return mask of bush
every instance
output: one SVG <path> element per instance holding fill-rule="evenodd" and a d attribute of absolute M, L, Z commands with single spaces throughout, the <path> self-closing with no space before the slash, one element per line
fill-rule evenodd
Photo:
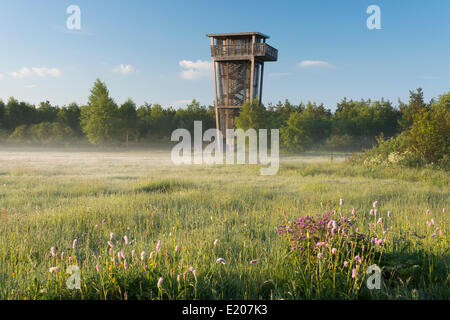
<path fill-rule="evenodd" d="M 37 144 L 59 144 L 67 142 L 72 141 L 76 134 L 71 128 L 62 124 L 58 123 L 53 123 L 43 122 L 43 123 L 26 126 L 27 125 L 22 125 L 16 128 L 9 138 L 10 141 L 18 143 Z"/>
<path fill-rule="evenodd" d="M 421 110 L 413 115 L 413 124 L 409 130 L 409 134 L 413 141 L 412 148 L 428 163 L 432 163 L 437 164 L 442 158 L 450 153 L 450 92 L 448 94 L 440 97 L 439 101 L 431 106 L 429 110 Z"/>
<path fill-rule="evenodd" d="M 449 169 L 450 137 L 450 92 L 445 95 L 441 96 L 438 102 L 433 104 L 430 108 L 422 108 L 415 111 L 412 115 L 413 122 L 411 126 L 396 137 L 385 140 L 381 137 L 378 140 L 378 146 L 366 151 L 362 158 L 364 165 L 400 165 L 414 167 L 426 165 L 438 166 L 444 169 Z"/>
<path fill-rule="evenodd" d="M 0 143 L 5 142 L 7 140 L 8 136 L 8 131 L 4 129 L 0 129 Z"/>
<path fill-rule="evenodd" d="M 330 151 L 342 151 L 353 150 L 358 149 L 359 145 L 355 138 L 351 137 L 350 135 L 344 134 L 342 135 L 332 135 L 326 139 L 323 145 L 323 149 Z"/>

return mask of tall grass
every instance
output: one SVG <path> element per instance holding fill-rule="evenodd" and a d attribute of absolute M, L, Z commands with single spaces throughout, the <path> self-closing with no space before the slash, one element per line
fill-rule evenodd
<path fill-rule="evenodd" d="M 448 174 L 442 171 L 413 169 L 378 169 L 374 171 L 344 163 L 328 162 L 306 163 L 300 158 L 283 162 L 277 176 L 260 176 L 258 166 L 197 166 L 171 167 L 167 154 L 137 153 L 95 153 L 91 154 L 67 153 L 42 153 L 28 156 L 25 152 L 0 153 L 0 299 L 307 299 L 330 298 L 352 299 L 365 298 L 414 299 L 449 298 L 448 259 L 449 255 L 448 212 L 442 212 L 448 205 Z M 278 227 L 298 217 L 327 213 L 339 218 L 340 214 L 355 221 L 351 231 L 366 236 L 352 245 L 342 239 L 321 247 L 304 251 L 292 250 L 290 240 L 278 234 Z M 365 270 L 373 263 L 383 269 L 382 289 L 367 290 Z M 81 272 L 81 289 L 68 289 L 66 282 L 70 275 L 66 273 L 68 265 L 77 265 Z M 356 256 L 363 257 L 355 278 L 351 271 L 357 267 Z M 370 213 L 376 199 L 379 203 L 377 217 Z M 381 246 L 372 243 L 370 238 L 386 239 Z M 51 267 L 59 267 L 59 272 L 50 273 Z M 343 206 L 338 205 L 340 197 L 345 200 Z M 215 262 L 222 257 L 227 264 Z M 57 254 L 53 257 L 51 251 L 52 246 Z"/>

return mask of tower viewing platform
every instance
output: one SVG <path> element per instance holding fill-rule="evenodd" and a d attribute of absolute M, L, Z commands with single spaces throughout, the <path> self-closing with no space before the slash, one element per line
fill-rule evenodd
<path fill-rule="evenodd" d="M 254 57 L 266 61 L 277 61 L 278 55 L 278 50 L 264 42 L 270 37 L 257 32 L 242 32 L 240 33 L 207 34 L 207 36 L 217 40 L 211 46 L 211 56 L 217 61 L 235 60 L 250 59 Z M 253 35 L 255 42 L 252 41 Z"/>
<path fill-rule="evenodd" d="M 205 34 L 211 41 L 211 55 L 213 64 L 214 84 L 214 100 L 216 116 L 216 127 L 225 136 L 226 129 L 233 129 L 235 126 L 235 117 L 239 115 L 240 110 L 245 102 L 257 99 L 261 104 L 262 98 L 262 93 L 264 66 L 265 62 L 277 61 L 278 57 L 278 50 L 267 44 L 266 41 L 270 36 L 257 32 L 239 32 L 237 33 L 223 33 Z"/>

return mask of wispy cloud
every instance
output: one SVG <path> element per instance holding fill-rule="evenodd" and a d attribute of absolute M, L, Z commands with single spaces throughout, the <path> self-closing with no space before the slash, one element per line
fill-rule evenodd
<path fill-rule="evenodd" d="M 185 60 L 181 60 L 178 65 L 184 69 L 186 69 L 181 72 L 181 77 L 186 80 L 194 80 L 204 76 L 207 76 L 211 74 L 212 66 L 212 62 L 199 60 L 195 61 Z"/>
<path fill-rule="evenodd" d="M 192 99 L 186 99 L 182 100 L 178 100 L 174 102 L 174 105 L 184 104 L 188 104 L 192 102 Z"/>
<path fill-rule="evenodd" d="M 425 80 L 436 80 L 440 79 L 440 77 L 434 76 L 422 76 L 421 78 Z"/>
<path fill-rule="evenodd" d="M 266 76 L 273 78 L 271 77 L 276 78 L 282 77 L 289 76 L 292 74 L 290 73 L 270 73 Z"/>
<path fill-rule="evenodd" d="M 34 75 L 36 75 L 40 77 L 58 77 L 61 75 L 61 71 L 57 68 L 37 67 L 27 68 L 29 67 L 24 67 L 17 71 L 10 72 L 10 74 L 13 78 L 17 78 L 19 79 Z"/>
<path fill-rule="evenodd" d="M 331 64 L 325 61 L 317 60 L 303 60 L 297 65 L 301 68 L 317 67 L 324 68 L 328 68 L 330 69 L 335 67 Z"/>
<path fill-rule="evenodd" d="M 112 70 L 115 72 L 119 72 L 117 73 L 126 74 L 130 73 L 135 70 L 133 66 L 128 64 L 129 65 L 119 64 L 121 65 L 116 68 Z"/>
<path fill-rule="evenodd" d="M 23 78 L 30 75 L 32 73 L 30 68 L 24 67 L 18 71 L 11 72 L 10 75 L 14 78 Z"/>
<path fill-rule="evenodd" d="M 192 102 L 192 99 L 182 99 L 184 100 L 180 100 L 174 101 L 171 105 L 176 109 L 177 109 L 181 107 L 184 107 L 188 105 Z"/>

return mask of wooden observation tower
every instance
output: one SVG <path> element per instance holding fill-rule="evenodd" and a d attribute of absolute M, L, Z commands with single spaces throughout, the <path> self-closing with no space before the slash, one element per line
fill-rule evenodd
<path fill-rule="evenodd" d="M 235 118 L 239 113 L 240 109 L 245 102 L 257 98 L 261 103 L 262 99 L 263 73 L 264 71 L 264 61 L 277 61 L 278 50 L 265 43 L 269 36 L 263 34 L 258 32 L 243 32 L 237 33 L 206 34 L 211 40 L 211 54 L 213 63 L 214 83 L 214 98 L 216 117 L 216 128 L 221 131 L 225 138 L 226 129 L 234 129 L 235 125 Z"/>

